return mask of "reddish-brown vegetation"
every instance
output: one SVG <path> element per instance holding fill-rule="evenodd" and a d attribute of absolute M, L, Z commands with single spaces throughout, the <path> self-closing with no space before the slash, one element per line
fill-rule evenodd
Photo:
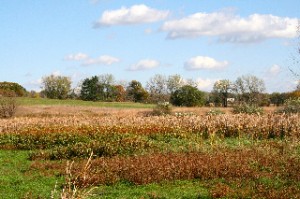
<path fill-rule="evenodd" d="M 283 114 L 245 115 L 241 114 L 237 115 L 226 114 L 222 115 L 213 115 L 181 114 L 165 116 L 147 116 L 137 113 L 124 115 L 117 112 L 105 113 L 84 113 L 62 115 L 56 114 L 34 115 L 23 116 L 0 121 L 0 149 L 11 150 L 32 150 L 30 157 L 32 164 L 28 174 L 32 171 L 37 170 L 46 175 L 66 175 L 65 170 L 68 160 L 74 161 L 72 171 L 73 181 L 77 187 L 86 187 L 103 184 L 113 184 L 121 182 L 128 182 L 139 185 L 144 184 L 178 180 L 197 180 L 205 182 L 212 198 L 226 197 L 231 198 L 300 198 L 300 147 L 299 143 L 300 133 L 300 114 L 287 115 Z M 85 161 L 93 151 L 93 158 L 87 168 Z"/>

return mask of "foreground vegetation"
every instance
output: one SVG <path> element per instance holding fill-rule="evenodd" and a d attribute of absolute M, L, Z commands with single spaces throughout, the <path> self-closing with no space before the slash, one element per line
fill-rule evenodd
<path fill-rule="evenodd" d="M 64 113 L 30 114 L 22 114 L 17 117 L 8 119 L 1 119 L 0 126 L 0 143 L 1 173 L 6 174 L 1 176 L 0 193 L 2 198 L 47 198 L 51 197 L 58 198 L 74 194 L 79 198 L 204 198 L 300 198 L 300 146 L 299 142 L 300 132 L 300 114 L 275 114 L 271 113 L 262 115 L 230 114 L 199 114 L 195 112 L 179 112 L 163 116 L 151 116 L 150 111 L 135 109 L 125 109 L 121 112 L 114 112 L 111 108 L 96 112 L 71 112 L 66 109 Z"/>

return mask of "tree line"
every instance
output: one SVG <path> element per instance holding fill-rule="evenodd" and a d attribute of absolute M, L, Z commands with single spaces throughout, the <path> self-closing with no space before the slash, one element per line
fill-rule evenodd
<path fill-rule="evenodd" d="M 265 84 L 263 80 L 253 75 L 246 75 L 238 77 L 235 81 L 224 79 L 215 82 L 211 92 L 205 92 L 198 89 L 195 81 L 191 79 L 185 81 L 179 74 L 167 76 L 156 74 L 147 81 L 144 87 L 140 81 L 132 80 L 127 83 L 117 81 L 112 74 L 103 74 L 98 76 L 94 76 L 83 79 L 77 88 L 71 88 L 72 82 L 70 78 L 66 76 L 56 75 L 50 75 L 42 78 L 42 91 L 38 93 L 34 91 L 28 92 L 23 87 L 16 83 L 8 82 L 0 82 L 0 96 L 14 93 L 17 96 L 43 97 L 53 99 L 77 99 L 89 101 L 123 102 L 128 101 L 144 103 L 150 103 L 169 102 L 177 106 L 221 106 L 226 107 L 232 104 L 241 104 L 243 103 L 256 106 L 267 106 L 273 104 L 278 106 L 283 104 L 287 98 L 300 98 L 300 82 L 293 92 L 282 93 L 276 92 L 269 94 L 265 92 Z"/>
<path fill-rule="evenodd" d="M 239 104 L 244 103 L 257 106 L 266 106 L 273 104 L 278 106 L 283 104 L 286 99 L 300 97 L 300 83 L 293 92 L 283 93 L 276 92 L 269 94 L 265 92 L 265 84 L 263 80 L 253 75 L 246 75 L 238 77 L 235 81 L 224 79 L 215 82 L 211 92 L 205 92 L 198 89 L 195 81 L 191 79 L 185 81 L 179 74 L 167 76 L 156 74 L 147 81 L 144 87 L 140 81 L 132 80 L 127 83 L 117 81 L 112 74 L 104 74 L 102 75 L 89 77 L 84 79 L 76 89 L 71 89 L 71 79 L 65 76 L 57 76 L 51 75 L 43 78 L 41 95 L 48 98 L 57 99 L 65 99 L 69 98 L 78 99 L 89 101 L 96 101 L 121 102 L 128 101 L 146 103 L 171 102 L 175 106 L 202 106 L 206 105 L 227 107 L 231 103 Z"/>

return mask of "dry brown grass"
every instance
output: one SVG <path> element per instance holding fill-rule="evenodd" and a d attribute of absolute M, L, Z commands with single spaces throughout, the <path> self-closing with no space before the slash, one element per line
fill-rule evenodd
<path fill-rule="evenodd" d="M 73 115 L 82 114 L 101 115 L 106 114 L 122 116 L 131 115 L 140 115 L 151 111 L 151 109 L 132 108 L 128 109 L 110 108 L 96 107 L 78 106 L 56 105 L 58 106 L 50 105 L 37 105 L 35 106 L 20 106 L 16 114 L 17 117 L 31 116 L 48 115 Z M 184 112 L 193 113 L 197 115 L 204 115 L 211 110 L 216 109 L 220 110 L 227 114 L 232 114 L 233 107 L 224 108 L 222 107 L 173 107 L 173 112 Z M 275 111 L 278 107 L 264 107 L 264 113 L 271 113 Z"/>
<path fill-rule="evenodd" d="M 16 118 L 0 119 L 0 131 L 5 139 L 10 136 L 16 138 L 20 138 L 20 143 L 24 139 L 28 141 L 24 146 L 33 140 L 37 141 L 41 138 L 48 144 L 66 133 L 66 142 L 73 137 L 100 137 L 104 134 L 108 135 L 103 141 L 111 147 L 116 147 L 110 142 L 114 135 L 132 134 L 132 137 L 124 139 L 117 139 L 116 143 L 120 145 L 129 143 L 141 148 L 139 136 L 149 139 L 155 139 L 157 135 L 167 138 L 171 137 L 179 140 L 200 139 L 202 146 L 205 141 L 211 150 L 193 150 L 189 148 L 188 151 L 165 151 L 153 150 L 148 153 L 138 154 L 135 149 L 133 154 L 129 155 L 116 153 L 110 156 L 95 156 L 88 168 L 88 172 L 83 172 L 86 164 L 82 157 L 78 157 L 72 169 L 65 171 L 67 161 L 43 161 L 37 160 L 32 162 L 31 169 L 38 170 L 47 175 L 52 175 L 56 172 L 68 176 L 72 186 L 66 186 L 66 191 L 71 194 L 80 187 L 88 187 L 92 185 L 109 184 L 126 181 L 136 184 L 143 184 L 166 181 L 198 179 L 211 182 L 217 179 L 224 179 L 226 183 L 214 183 L 209 187 L 210 193 L 213 198 L 223 197 L 232 198 L 242 197 L 246 198 L 250 196 L 256 198 L 273 198 L 300 197 L 299 182 L 300 163 L 299 152 L 300 126 L 300 114 L 286 115 L 273 114 L 274 107 L 267 108 L 264 115 L 231 114 L 231 108 L 218 108 L 227 114 L 219 115 L 205 115 L 211 108 L 174 108 L 174 112 L 194 113 L 181 116 L 172 115 L 162 116 L 147 116 L 148 109 L 123 109 L 61 106 L 23 106 Z M 222 144 L 226 137 L 234 137 L 236 142 L 240 142 L 242 136 L 247 139 L 248 145 L 231 148 Z M 42 146 L 40 141 L 37 146 L 32 145 L 33 149 L 46 148 L 51 150 L 53 147 Z M 10 149 L 24 149 L 18 147 L 18 143 L 10 142 L 7 147 L 16 147 Z M 236 187 L 229 186 L 227 183 L 234 183 Z M 85 151 L 89 145 L 83 145 Z M 280 184 L 279 190 L 276 184 Z"/>
<path fill-rule="evenodd" d="M 107 108 L 97 107 L 77 106 L 73 106 L 61 105 L 57 106 L 51 105 L 52 106 L 46 105 L 40 105 L 36 106 L 20 106 L 20 107 L 16 114 L 17 117 L 41 117 L 45 115 L 62 115 L 60 116 L 69 115 L 80 115 L 84 114 L 89 115 L 104 115 L 102 114 L 117 115 L 122 116 L 130 114 L 130 115 L 134 114 L 138 114 L 145 111 L 150 110 L 148 109 L 140 109 L 142 108 L 135 109 L 131 108 L 129 109 Z"/>

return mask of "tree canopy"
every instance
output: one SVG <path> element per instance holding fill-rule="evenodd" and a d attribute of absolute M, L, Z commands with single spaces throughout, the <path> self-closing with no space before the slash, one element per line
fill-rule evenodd
<path fill-rule="evenodd" d="M 129 84 L 127 88 L 127 95 L 129 99 L 135 102 L 144 102 L 148 99 L 149 95 L 147 91 L 143 88 L 141 83 L 139 81 L 133 80 L 129 83 Z"/>
<path fill-rule="evenodd" d="M 196 106 L 203 106 L 205 103 L 205 93 L 201 91 L 200 91 L 195 87 L 189 85 L 185 85 L 177 90 L 173 93 L 171 95 L 170 100 L 173 105 L 178 106 L 185 106 L 189 107 Z"/>
<path fill-rule="evenodd" d="M 244 102 L 250 104 L 259 104 L 260 97 L 261 95 L 260 94 L 265 91 L 265 85 L 263 80 L 253 75 L 245 75 L 247 76 L 242 76 L 237 78 L 234 85 L 234 91 L 236 92 L 238 99 L 240 102 Z"/>
<path fill-rule="evenodd" d="M 70 93 L 71 87 L 71 83 L 72 83 L 69 77 L 64 76 L 60 76 L 50 75 L 51 76 L 46 76 L 42 78 L 42 88 L 47 98 L 54 99 L 65 99 L 67 98 L 69 93 Z"/>
<path fill-rule="evenodd" d="M 26 95 L 27 92 L 26 89 L 17 83 L 13 82 L 8 82 L 4 81 L 6 82 L 0 82 L 0 95 L 5 95 L 3 96 L 11 95 L 15 95 L 19 97 Z"/>

